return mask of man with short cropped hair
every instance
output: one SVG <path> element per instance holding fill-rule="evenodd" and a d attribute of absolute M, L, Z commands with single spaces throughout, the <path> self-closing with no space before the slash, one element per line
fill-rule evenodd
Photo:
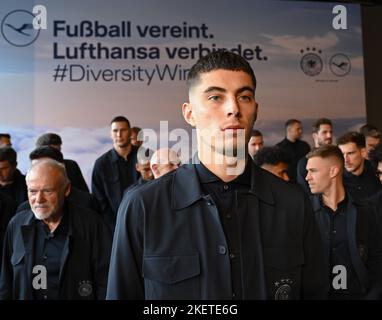
<path fill-rule="evenodd" d="M 110 124 L 110 136 L 113 142 L 113 148 L 105 153 L 97 159 L 94 165 L 92 176 L 92 191 L 100 204 L 101 212 L 111 231 L 114 232 L 117 214 L 118 210 L 124 191 L 139 179 L 139 174 L 136 170 L 135 165 L 136 165 L 138 148 L 133 146 L 130 139 L 130 122 L 125 116 L 118 116 L 113 118 Z"/>
<path fill-rule="evenodd" d="M 249 155 L 253 158 L 257 152 L 263 148 L 264 146 L 264 141 L 262 133 L 259 130 L 253 129 L 251 135 L 251 137 L 248 144 L 248 151 Z"/>
<path fill-rule="evenodd" d="M 255 165 L 248 153 L 248 142 L 257 114 L 258 106 L 255 99 L 256 79 L 253 70 L 247 61 L 238 55 L 228 51 L 218 50 L 199 59 L 188 74 L 189 101 L 182 104 L 182 111 L 185 121 L 197 130 L 198 152 L 192 163 L 184 165 L 126 194 L 119 208 L 110 264 L 107 299 L 189 300 L 280 299 L 316 299 L 322 297 L 322 283 L 325 279 L 322 266 L 319 234 L 309 202 L 304 193 L 297 187 L 283 181 Z"/>
<path fill-rule="evenodd" d="M 354 199 L 344 186 L 342 177 L 344 168 L 344 159 L 341 151 L 337 146 L 325 145 L 310 152 L 307 156 L 308 161 L 306 168 L 308 172 L 306 178 L 312 193 L 311 199 L 317 222 L 320 228 L 324 254 L 326 258 L 326 270 L 329 282 L 328 298 L 333 300 L 342 299 L 380 299 L 382 291 L 382 235 L 378 227 L 376 213 L 372 207 Z"/>
<path fill-rule="evenodd" d="M 351 192 L 353 197 L 357 197 L 364 200 L 368 199 L 382 189 L 380 182 L 376 176 L 371 164 L 368 160 L 365 159 L 366 152 L 365 143 L 365 139 L 363 135 L 357 132 L 348 132 L 338 138 L 337 143 L 343 154 L 345 162 L 344 183 L 347 189 Z"/>
<path fill-rule="evenodd" d="M 7 133 L 0 133 L 0 148 L 3 147 L 10 147 L 12 146 L 11 139 L 11 135 Z"/>
<path fill-rule="evenodd" d="M 302 124 L 300 120 L 294 119 L 290 119 L 285 122 L 286 137 L 280 142 L 275 145 L 279 147 L 287 152 L 291 157 L 291 162 L 289 166 L 288 173 L 289 178 L 292 183 L 297 183 L 297 165 L 299 160 L 303 157 L 310 151 L 310 147 L 308 143 L 302 140 L 301 140 L 303 132 Z"/>
<path fill-rule="evenodd" d="M 366 150 L 365 159 L 369 159 L 369 155 L 371 151 L 375 149 L 375 148 L 380 142 L 381 133 L 380 132 L 377 127 L 374 126 L 369 124 L 365 124 L 360 128 L 360 132 L 365 138 L 365 144 Z"/>
<path fill-rule="evenodd" d="M 314 143 L 314 148 L 318 148 L 325 145 L 331 145 L 333 141 L 333 126 L 331 120 L 326 118 L 320 118 L 315 121 L 312 126 L 312 135 Z M 305 178 L 307 173 L 306 169 L 307 159 L 306 157 L 302 157 L 298 162 L 297 169 L 297 181 L 300 186 L 310 195 L 310 190 Z"/>

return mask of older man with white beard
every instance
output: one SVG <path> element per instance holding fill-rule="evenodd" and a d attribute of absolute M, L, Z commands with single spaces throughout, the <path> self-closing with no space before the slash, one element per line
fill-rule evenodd
<path fill-rule="evenodd" d="M 36 162 L 27 173 L 26 179 L 28 190 L 28 197 L 31 209 L 20 212 L 10 221 L 6 232 L 0 280 L 0 300 L 14 299 L 18 300 L 101 299 L 105 298 L 107 275 L 111 243 L 110 233 L 101 218 L 95 213 L 88 209 L 76 206 L 66 200 L 71 187 L 63 164 L 51 159 L 47 159 Z"/>

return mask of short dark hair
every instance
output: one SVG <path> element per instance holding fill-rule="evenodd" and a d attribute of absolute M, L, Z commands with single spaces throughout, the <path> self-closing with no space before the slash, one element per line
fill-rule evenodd
<path fill-rule="evenodd" d="M 362 134 L 358 132 L 352 131 L 353 132 L 348 132 L 338 138 L 337 139 L 337 145 L 343 145 L 349 143 L 355 143 L 359 149 L 364 148 L 365 148 L 365 138 Z"/>
<path fill-rule="evenodd" d="M 39 147 L 32 151 L 29 155 L 30 161 L 42 158 L 50 158 L 56 160 L 57 162 L 64 163 L 64 161 L 63 154 L 57 149 L 53 147 L 47 146 L 41 146 L 43 147 Z"/>
<path fill-rule="evenodd" d="M 0 138 L 4 138 L 11 139 L 11 135 L 7 133 L 0 133 Z"/>
<path fill-rule="evenodd" d="M 127 124 L 130 129 L 130 122 L 126 117 L 122 116 L 117 116 L 115 117 L 111 120 L 110 125 L 115 122 L 123 122 L 127 123 Z"/>
<path fill-rule="evenodd" d="M 372 137 L 378 139 L 380 138 L 381 134 L 381 133 L 378 129 L 378 128 L 370 124 L 366 124 L 362 126 L 359 131 L 365 138 L 368 137 Z"/>
<path fill-rule="evenodd" d="M 131 131 L 137 134 L 142 130 L 140 127 L 135 126 L 131 128 Z"/>
<path fill-rule="evenodd" d="M 253 159 L 253 160 L 258 166 L 262 166 L 264 164 L 276 165 L 280 163 L 284 163 L 289 165 L 291 163 L 291 159 L 288 153 L 284 150 L 276 146 L 272 146 L 274 147 L 265 147 L 259 150 L 255 155 Z"/>
<path fill-rule="evenodd" d="M 8 161 L 11 165 L 16 166 L 17 164 L 17 154 L 15 150 L 11 147 L 4 147 L 0 148 L 0 161 Z"/>
<path fill-rule="evenodd" d="M 286 129 L 292 125 L 296 123 L 301 124 L 301 121 L 297 119 L 288 119 L 285 123 L 285 127 Z"/>
<path fill-rule="evenodd" d="M 324 145 L 314 149 L 307 154 L 306 157 L 308 159 L 315 157 L 319 157 L 325 159 L 325 158 L 334 157 L 338 159 L 341 163 L 343 167 L 344 163 L 344 157 L 342 152 L 340 148 L 336 146 L 332 145 Z"/>
<path fill-rule="evenodd" d="M 62 145 L 62 140 L 60 136 L 58 134 L 54 133 L 45 133 L 38 138 L 36 142 L 36 147 L 39 147 L 53 145 Z"/>
<path fill-rule="evenodd" d="M 320 129 L 320 126 L 323 125 L 330 125 L 332 128 L 332 123 L 330 119 L 326 118 L 319 118 L 321 119 L 317 119 L 312 125 L 312 131 L 313 133 L 317 133 Z"/>
<path fill-rule="evenodd" d="M 382 145 L 381 143 L 377 145 L 375 149 L 371 150 L 369 154 L 369 158 L 375 169 L 376 167 L 377 169 L 379 161 L 380 162 L 382 162 Z"/>
<path fill-rule="evenodd" d="M 251 133 L 251 137 L 260 136 L 262 137 L 263 135 L 259 130 L 253 129 Z"/>
<path fill-rule="evenodd" d="M 257 85 L 256 77 L 253 70 L 249 63 L 244 58 L 239 55 L 229 51 L 222 49 L 215 51 L 210 53 L 200 58 L 191 68 L 188 74 L 187 83 L 189 90 L 195 82 L 199 80 L 200 74 L 220 69 L 234 71 L 242 71 L 250 75 L 255 89 Z"/>

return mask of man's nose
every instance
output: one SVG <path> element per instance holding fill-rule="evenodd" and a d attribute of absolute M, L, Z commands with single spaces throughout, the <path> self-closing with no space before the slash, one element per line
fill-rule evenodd
<path fill-rule="evenodd" d="M 45 199 L 42 192 L 37 192 L 35 196 L 35 201 L 38 203 L 42 203 L 46 200 Z"/>
<path fill-rule="evenodd" d="M 228 99 L 225 108 L 226 108 L 226 112 L 227 116 L 236 116 L 236 117 L 240 114 L 240 110 L 238 102 L 236 98 L 230 98 L 232 99 Z"/>

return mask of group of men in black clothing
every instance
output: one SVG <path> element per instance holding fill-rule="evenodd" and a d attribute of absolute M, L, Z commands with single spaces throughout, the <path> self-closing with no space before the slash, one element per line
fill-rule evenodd
<path fill-rule="evenodd" d="M 313 126 L 314 150 L 300 140 L 302 131 L 300 120 L 291 120 L 286 123 L 286 138 L 277 145 L 291 158 L 288 172 L 282 171 L 291 180 L 287 182 L 261 168 L 260 156 L 252 160 L 248 152 L 248 144 L 259 106 L 255 99 L 256 77 L 247 61 L 234 53 L 219 50 L 203 57 L 191 68 L 187 80 L 189 100 L 181 106 L 185 122 L 197 129 L 198 151 L 190 163 L 180 166 L 168 156 L 160 177 L 158 165 L 151 167 L 157 180 L 146 174 L 147 165 L 140 149 L 132 144 L 130 123 L 126 117 L 118 116 L 110 123 L 113 148 L 95 161 L 92 177 L 92 195 L 88 190 L 78 166 L 74 161 L 64 159 L 60 150 L 62 142 L 56 134 L 45 135 L 38 140 L 38 147 L 30 156 L 32 164 L 25 178 L 16 168 L 16 153 L 10 147 L 0 148 L 0 160 L 1 186 L 0 208 L 1 236 L 4 240 L 0 273 L 0 299 L 284 299 L 382 299 L 382 245 L 379 206 L 381 184 L 375 173 L 381 178 L 382 160 L 380 145 L 366 155 L 364 135 L 354 133 L 345 134 L 337 140 L 337 146 L 332 145 L 332 123 L 327 119 L 321 119 Z M 15 187 L 18 180 L 23 187 Z"/>

